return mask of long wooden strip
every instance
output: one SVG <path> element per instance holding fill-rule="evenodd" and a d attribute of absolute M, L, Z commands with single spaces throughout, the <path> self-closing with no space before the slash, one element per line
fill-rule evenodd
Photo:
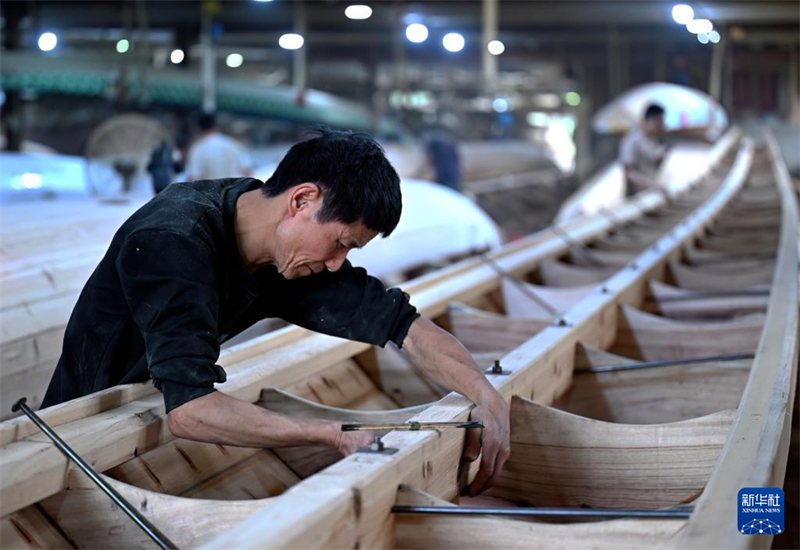
<path fill-rule="evenodd" d="M 798 209 L 796 197 L 792 190 L 789 175 L 774 138 L 770 133 L 766 135 L 782 205 L 779 250 L 764 332 L 761 338 L 746 389 L 733 426 L 716 468 L 684 532 L 675 542 L 676 548 L 714 548 L 741 549 L 770 544 L 770 536 L 742 536 L 737 529 L 737 498 L 739 490 L 745 487 L 782 487 L 788 453 L 791 422 L 798 370 Z"/>

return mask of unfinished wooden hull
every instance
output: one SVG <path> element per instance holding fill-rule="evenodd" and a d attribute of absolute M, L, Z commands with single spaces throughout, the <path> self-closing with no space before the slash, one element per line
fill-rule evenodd
<path fill-rule="evenodd" d="M 327 449 L 242 449 L 177 440 L 167 430 L 161 396 L 146 385 L 118 387 L 43 411 L 41 415 L 74 448 L 181 548 L 487 548 L 747 548 L 766 539 L 740 537 L 730 510 L 739 487 L 781 485 L 786 460 L 797 363 L 797 204 L 773 142 L 762 152 L 744 140 L 734 163 L 706 178 L 662 218 L 674 221 L 656 241 L 645 243 L 624 266 L 576 266 L 569 262 L 570 248 L 604 237 L 617 223 L 616 234 L 635 229 L 643 211 L 662 208 L 663 198 L 653 194 L 617 208 L 613 216 L 582 218 L 560 227 L 570 239 L 545 230 L 492 255 L 495 268 L 480 260 L 467 261 L 412 282 L 406 288 L 421 311 L 452 330 L 484 365 L 497 358 L 508 373 L 488 377 L 512 406 L 512 455 L 493 490 L 476 500 L 461 498 L 462 506 L 477 502 L 510 505 L 656 509 L 694 503 L 689 519 L 624 519 L 566 524 L 476 517 L 405 516 L 390 512 L 395 503 L 451 506 L 478 466 L 460 467 L 463 432 L 389 432 L 382 441 L 399 452 L 391 455 L 357 453 L 343 459 Z M 220 361 L 230 375 L 221 390 L 265 407 L 294 415 L 371 422 L 466 420 L 473 404 L 416 373 L 401 353 L 331 338 L 290 327 L 226 350 Z M 3 548 L 152 548 L 156 546 L 25 419 L 16 419 L 0 424 L 1 501 L 0 544 Z M 759 209 L 778 208 L 781 217 L 771 269 L 770 293 L 758 301 L 730 308 L 675 283 L 670 265 L 683 261 L 683 247 L 703 242 L 706 228 L 741 214 L 755 187 L 772 192 L 770 202 L 757 198 Z M 646 361 L 744 352 L 754 358 L 593 374 L 575 372 L 610 364 L 640 365 Z M 592 270 L 584 277 L 560 278 L 553 289 L 544 273 L 555 264 Z M 670 296 L 695 305 L 676 308 L 687 315 L 665 315 Z M 516 278 L 513 282 L 498 275 L 498 268 Z M 647 401 L 660 403 L 647 416 Z"/>

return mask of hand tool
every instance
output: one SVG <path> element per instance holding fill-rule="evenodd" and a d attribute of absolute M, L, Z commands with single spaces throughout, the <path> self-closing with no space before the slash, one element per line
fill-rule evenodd
<path fill-rule="evenodd" d="M 342 424 L 341 429 L 343 432 L 356 431 L 381 431 L 402 430 L 407 431 L 436 430 L 448 428 L 475 429 L 481 429 L 484 427 L 481 423 L 469 421 L 465 422 L 423 422 L 411 421 L 407 423 L 397 424 Z"/>

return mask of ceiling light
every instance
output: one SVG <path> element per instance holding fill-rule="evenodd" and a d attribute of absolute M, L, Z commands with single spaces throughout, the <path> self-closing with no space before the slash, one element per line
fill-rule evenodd
<path fill-rule="evenodd" d="M 507 99 L 503 98 L 495 98 L 492 103 L 492 107 L 495 112 L 502 113 L 508 111 L 509 103 Z"/>
<path fill-rule="evenodd" d="M 717 30 L 712 30 L 708 35 L 709 39 L 712 43 L 716 43 L 720 42 L 721 37 L 719 32 L 715 31 Z"/>
<path fill-rule="evenodd" d="M 233 68 L 237 68 L 241 66 L 243 62 L 243 56 L 238 53 L 230 53 L 226 58 L 226 66 Z"/>
<path fill-rule="evenodd" d="M 304 39 L 301 35 L 294 33 L 288 33 L 283 35 L 279 39 L 279 44 L 281 48 L 291 50 L 296 50 L 301 48 L 304 44 Z"/>
<path fill-rule="evenodd" d="M 119 53 L 125 53 L 129 50 L 130 46 L 130 42 L 126 39 L 122 39 L 117 42 L 116 47 L 116 51 Z"/>
<path fill-rule="evenodd" d="M 50 32 L 46 32 L 41 34 L 38 40 L 38 47 L 43 51 L 47 52 L 53 50 L 56 46 L 58 41 L 57 37 L 54 33 Z"/>
<path fill-rule="evenodd" d="M 686 24 L 687 30 L 692 33 L 697 34 L 710 33 L 713 28 L 713 24 L 707 19 L 695 19 Z"/>
<path fill-rule="evenodd" d="M 420 43 L 425 41 L 428 37 L 429 33 L 428 29 L 425 25 L 418 23 L 414 23 L 407 26 L 406 31 L 406 36 L 409 41 L 416 43 Z"/>
<path fill-rule="evenodd" d="M 672 16 L 675 22 L 684 25 L 688 23 L 693 20 L 694 16 L 694 11 L 689 5 L 683 4 L 679 4 L 672 7 Z"/>
<path fill-rule="evenodd" d="M 505 47 L 503 43 L 499 40 L 493 40 L 489 42 L 487 46 L 489 53 L 496 56 L 501 54 L 505 51 Z"/>
<path fill-rule="evenodd" d="M 170 61 L 174 64 L 179 64 L 185 59 L 185 55 L 182 49 L 174 49 L 170 55 Z"/>
<path fill-rule="evenodd" d="M 465 45 L 465 41 L 462 35 L 458 33 L 448 33 L 443 37 L 442 42 L 443 46 L 450 52 L 458 52 L 462 50 Z"/>
<path fill-rule="evenodd" d="M 580 105 L 581 97 L 577 92 L 571 91 L 566 93 L 564 98 L 566 103 L 571 106 L 576 106 Z"/>
<path fill-rule="evenodd" d="M 256 0 L 254 1 L 264 3 L 268 2 L 272 2 L 274 0 Z"/>
<path fill-rule="evenodd" d="M 709 41 L 709 35 L 705 33 L 701 33 L 696 35 L 699 42 L 703 44 L 707 44 Z"/>
<path fill-rule="evenodd" d="M 345 9 L 345 14 L 349 19 L 358 20 L 364 20 L 369 18 L 372 14 L 372 10 L 369 6 L 365 5 L 350 5 Z"/>

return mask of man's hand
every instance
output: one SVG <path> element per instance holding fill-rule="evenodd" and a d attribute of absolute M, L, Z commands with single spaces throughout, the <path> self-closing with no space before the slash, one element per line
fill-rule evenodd
<path fill-rule="evenodd" d="M 474 496 L 490 488 L 510 455 L 510 437 L 509 408 L 505 401 L 496 391 L 490 398 L 478 403 L 471 413 L 470 420 L 480 422 L 484 425 L 484 430 L 474 429 L 468 430 L 463 456 L 464 462 L 474 462 L 482 450 L 480 470 L 470 486 L 470 495 Z"/>
<path fill-rule="evenodd" d="M 347 456 L 353 453 L 359 449 L 370 445 L 374 441 L 376 433 L 369 431 L 360 431 L 342 432 L 339 424 L 339 431 L 334 441 L 333 446 L 337 448 L 343 455 Z"/>

